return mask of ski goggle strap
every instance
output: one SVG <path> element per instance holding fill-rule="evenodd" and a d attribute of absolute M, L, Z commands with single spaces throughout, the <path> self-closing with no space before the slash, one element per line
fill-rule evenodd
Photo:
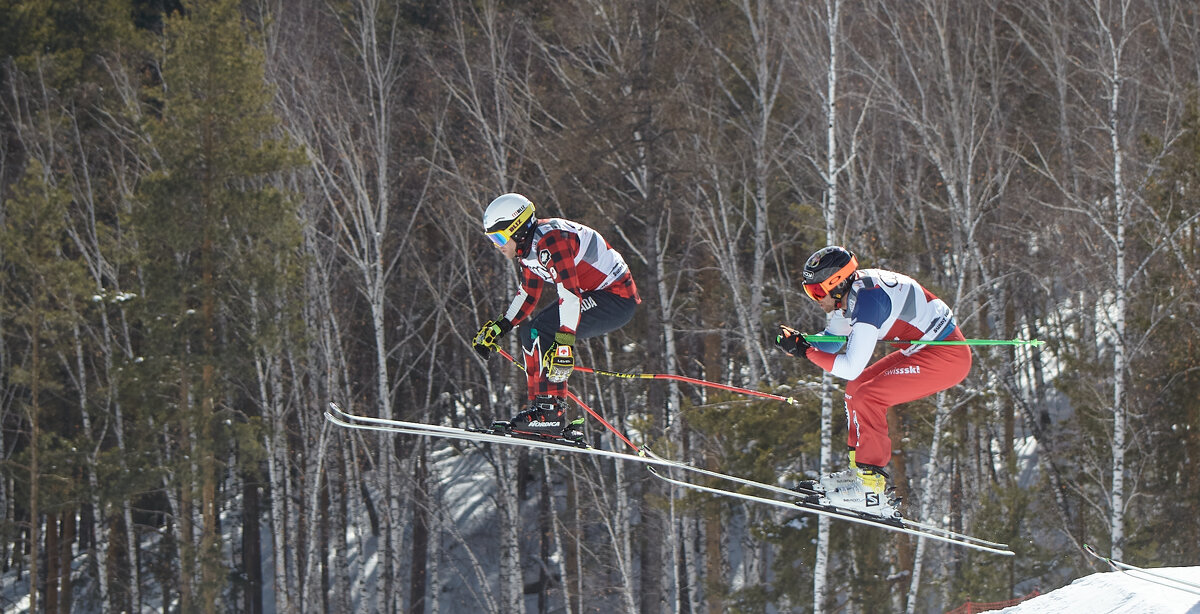
<path fill-rule="evenodd" d="M 509 223 L 501 228 L 499 223 L 492 228 L 487 230 L 485 234 L 495 245 L 502 247 L 512 240 L 514 234 L 524 227 L 532 217 L 533 213 L 532 207 L 528 207 Z"/>
<path fill-rule="evenodd" d="M 857 268 L 857 262 L 856 258 L 852 256 L 849 262 L 837 271 L 830 275 L 825 279 L 819 282 L 804 284 L 803 287 L 807 295 L 814 301 L 820 301 L 850 276 Z"/>

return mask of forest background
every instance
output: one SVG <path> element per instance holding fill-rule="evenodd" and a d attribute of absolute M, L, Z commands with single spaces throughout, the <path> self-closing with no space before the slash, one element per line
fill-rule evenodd
<path fill-rule="evenodd" d="M 1138 564 L 1195 565 L 1200 557 L 1200 379 L 1197 372 L 1200 14 L 1194 0 L 777 1 L 773 0 L 93 0 L 0 0 L 0 566 L 30 583 L 33 611 L 519 612 L 931 611 L 1056 587 L 1091 569 L 1083 542 Z M 824 320 L 798 287 L 803 258 L 826 243 L 848 245 L 864 265 L 908 273 L 949 302 L 968 337 L 1045 339 L 1043 347 L 980 347 L 964 384 L 892 412 L 893 472 L 908 513 L 1014 546 L 1008 559 L 670 489 L 633 465 L 335 429 L 321 418 L 328 400 L 369 416 L 462 426 L 508 417 L 524 397 L 523 375 L 510 363 L 477 358 L 469 343 L 479 324 L 501 313 L 516 289 L 516 272 L 480 234 L 482 207 L 507 190 L 528 194 L 540 212 L 593 225 L 627 258 L 644 300 L 631 325 L 579 346 L 579 363 L 616 371 L 678 374 L 797 397 L 797 407 L 685 385 L 574 375 L 571 388 L 617 427 L 662 454 L 751 479 L 781 483 L 843 464 L 840 383 L 771 347 L 777 323 L 819 332 Z M 483 530 L 469 535 L 447 494 L 459 466 L 475 466 Z M 588 436 L 599 445 L 619 445 L 591 422 Z"/>

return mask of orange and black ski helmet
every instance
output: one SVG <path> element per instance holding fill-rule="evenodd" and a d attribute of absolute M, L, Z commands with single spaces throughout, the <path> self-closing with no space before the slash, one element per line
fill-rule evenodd
<path fill-rule="evenodd" d="M 840 246 L 827 246 L 812 254 L 805 263 L 803 271 L 804 290 L 811 299 L 817 301 L 828 295 L 840 301 L 848 288 L 858 265 L 856 258 L 850 251 Z"/>

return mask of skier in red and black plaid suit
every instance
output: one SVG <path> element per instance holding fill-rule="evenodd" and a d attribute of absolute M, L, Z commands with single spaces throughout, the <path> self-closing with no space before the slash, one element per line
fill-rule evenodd
<path fill-rule="evenodd" d="M 485 358 L 490 355 L 498 338 L 518 326 L 524 353 L 530 406 L 506 423 L 498 422 L 496 426 L 519 431 L 581 439 L 582 433 L 575 426 L 582 425 L 582 418 L 568 424 L 565 420 L 567 380 L 574 366 L 574 347 L 576 340 L 602 335 L 617 329 L 630 321 L 640 300 L 635 283 L 623 258 L 593 228 L 561 218 L 536 219 L 532 202 L 520 194 L 505 194 L 494 200 L 485 211 L 484 226 L 487 235 L 505 257 L 517 259 L 522 266 L 520 290 L 503 316 L 483 324 L 472 345 Z M 547 285 L 556 288 L 558 300 L 527 321 Z"/>

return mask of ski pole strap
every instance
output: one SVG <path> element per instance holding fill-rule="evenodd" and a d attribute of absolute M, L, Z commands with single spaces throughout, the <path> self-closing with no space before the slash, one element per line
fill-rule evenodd
<path fill-rule="evenodd" d="M 1031 340 L 1013 339 L 1009 340 L 997 339 L 932 340 L 902 340 L 896 339 L 892 340 L 884 339 L 884 343 L 904 343 L 928 345 L 1025 345 L 1040 346 L 1046 342 L 1039 340 Z M 803 335 L 808 342 L 846 342 L 849 337 L 840 335 Z"/>

